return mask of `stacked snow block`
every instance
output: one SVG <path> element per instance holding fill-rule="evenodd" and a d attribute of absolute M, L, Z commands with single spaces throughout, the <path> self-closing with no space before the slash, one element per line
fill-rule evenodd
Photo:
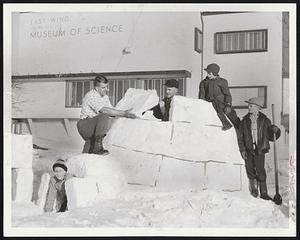
<path fill-rule="evenodd" d="M 33 154 L 32 135 L 20 135 L 12 134 L 12 160 L 11 164 L 12 174 L 12 200 L 20 202 L 30 202 L 32 198 L 33 186 L 33 171 L 32 166 Z"/>
<path fill-rule="evenodd" d="M 91 154 L 80 154 L 67 159 L 66 164 L 68 167 L 68 172 L 75 177 L 66 181 L 65 187 L 68 200 L 68 209 L 73 209 L 81 207 L 85 207 L 99 200 L 117 198 L 126 188 L 126 180 L 116 161 L 110 156 L 102 156 Z"/>
<path fill-rule="evenodd" d="M 223 132 L 221 128 L 222 125 L 211 103 L 201 100 L 188 98 L 179 96 L 175 96 L 171 108 L 171 121 L 166 122 L 137 119 L 129 119 L 121 118 L 117 120 L 111 128 L 104 140 L 104 146 L 109 149 L 113 157 L 119 161 L 129 183 L 155 187 L 162 190 L 201 189 L 215 189 L 233 191 L 247 190 L 248 187 L 245 172 L 244 162 L 240 155 L 238 147 L 236 133 L 234 128 Z"/>
<path fill-rule="evenodd" d="M 127 110 L 132 108 L 131 112 L 133 113 L 140 118 L 142 118 L 142 113 L 150 109 L 157 104 L 158 104 L 159 100 L 156 90 L 146 90 L 148 91 L 141 89 L 129 88 L 126 92 L 124 97 L 119 101 L 115 108 L 119 110 Z"/>

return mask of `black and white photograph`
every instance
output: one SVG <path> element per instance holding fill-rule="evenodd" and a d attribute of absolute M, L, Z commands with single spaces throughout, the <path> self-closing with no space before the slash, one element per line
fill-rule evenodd
<path fill-rule="evenodd" d="M 296 17 L 296 4 L 107 4 L 3 4 L 4 77 L 4 159 L 3 163 L 4 197 L 4 236 L 276 236 L 296 236 Z"/>

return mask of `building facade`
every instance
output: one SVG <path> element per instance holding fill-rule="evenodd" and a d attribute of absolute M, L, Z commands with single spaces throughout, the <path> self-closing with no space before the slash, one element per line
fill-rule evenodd
<path fill-rule="evenodd" d="M 284 36 L 288 35 L 287 27 L 284 23 L 287 17 L 283 12 L 240 12 L 236 13 L 192 12 L 111 12 L 89 13 L 32 13 L 17 13 L 13 14 L 12 72 L 13 94 L 12 129 L 16 132 L 28 132 L 32 134 L 34 143 L 46 146 L 62 145 L 66 148 L 77 148 L 82 146 L 82 141 L 75 126 L 79 116 L 82 97 L 92 86 L 91 80 L 100 72 L 109 78 L 109 95 L 111 102 L 115 105 L 129 87 L 148 89 L 156 89 L 160 97 L 164 96 L 163 82 L 169 78 L 177 78 L 180 83 L 180 94 L 192 98 L 197 98 L 200 80 L 205 77 L 204 67 L 213 61 L 221 66 L 220 75 L 228 80 L 233 98 L 233 104 L 241 118 L 247 111 L 244 101 L 251 97 L 260 96 L 265 97 L 265 106 L 263 110 L 271 119 L 271 104 L 275 105 L 275 118 L 279 126 L 284 114 L 288 114 L 288 75 L 284 44 Z M 283 136 L 280 141 L 283 148 L 289 143 L 282 125 Z"/>

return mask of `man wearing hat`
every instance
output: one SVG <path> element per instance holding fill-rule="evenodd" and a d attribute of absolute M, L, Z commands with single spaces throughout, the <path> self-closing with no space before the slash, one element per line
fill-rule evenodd
<path fill-rule="evenodd" d="M 248 113 L 242 119 L 238 133 L 238 143 L 242 158 L 245 160 L 245 165 L 247 174 L 249 181 L 249 188 L 250 192 L 254 197 L 258 197 L 258 192 L 257 185 L 259 185 L 260 195 L 261 199 L 269 200 L 273 199 L 268 195 L 266 181 L 266 173 L 264 165 L 265 163 L 265 154 L 269 152 L 270 146 L 269 141 L 274 141 L 274 132 L 277 140 L 280 136 L 281 132 L 279 128 L 275 125 L 271 125 L 271 121 L 267 117 L 266 115 L 259 111 L 263 107 L 264 103 L 264 99 L 260 97 L 256 97 L 245 101 L 248 105 Z"/>
<path fill-rule="evenodd" d="M 228 83 L 226 79 L 220 77 L 218 73 L 219 73 L 220 68 L 216 63 L 209 64 L 204 70 L 207 72 L 207 77 L 200 82 L 199 89 L 199 94 L 198 98 L 211 102 L 216 111 L 218 116 L 221 121 L 223 126 L 222 129 L 227 130 L 232 127 L 231 123 L 227 120 L 226 115 L 230 120 L 236 129 L 238 129 L 240 121 L 234 109 L 231 107 L 232 103 L 232 98 L 228 87 Z"/>
<path fill-rule="evenodd" d="M 152 111 L 153 109 L 153 115 L 157 118 L 162 120 L 163 121 L 169 121 L 169 115 L 170 105 L 173 98 L 178 92 L 179 84 L 177 80 L 175 79 L 170 79 L 168 80 L 167 80 L 165 84 L 164 84 L 166 88 L 166 97 L 159 102 L 160 103 L 151 109 Z"/>

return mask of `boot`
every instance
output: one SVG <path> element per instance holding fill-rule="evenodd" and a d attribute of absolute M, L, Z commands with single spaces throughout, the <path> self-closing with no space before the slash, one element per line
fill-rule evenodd
<path fill-rule="evenodd" d="M 257 183 L 256 179 L 249 179 L 249 186 L 250 194 L 256 198 L 258 197 L 258 194 Z"/>
<path fill-rule="evenodd" d="M 268 195 L 267 190 L 267 186 L 265 180 L 264 182 L 260 182 L 260 197 L 265 200 L 272 200 L 272 198 Z"/>
<path fill-rule="evenodd" d="M 95 154 L 104 155 L 102 156 L 107 155 L 109 154 L 109 151 L 103 148 L 103 136 L 99 136 L 95 138 L 95 145 L 93 153 Z"/>
<path fill-rule="evenodd" d="M 90 153 L 91 144 L 91 140 L 86 140 L 84 145 L 82 153 Z"/>
<path fill-rule="evenodd" d="M 232 127 L 231 123 L 227 120 L 226 116 L 222 113 L 219 113 L 217 114 L 222 123 L 223 127 L 222 128 L 223 131 L 225 131 L 231 128 Z"/>

